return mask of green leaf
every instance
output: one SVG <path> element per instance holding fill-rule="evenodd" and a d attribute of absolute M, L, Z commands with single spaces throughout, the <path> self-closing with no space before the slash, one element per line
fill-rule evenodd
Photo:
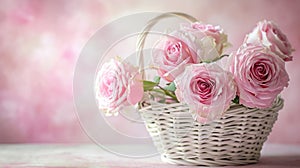
<path fill-rule="evenodd" d="M 176 89 L 175 83 L 173 82 L 171 83 L 167 86 L 163 89 L 165 89 L 169 91 L 170 91 L 174 92 Z"/>
<path fill-rule="evenodd" d="M 164 94 L 166 93 L 162 90 L 158 88 L 157 89 L 155 88 L 150 91 L 152 91 L 163 94 Z"/>
<path fill-rule="evenodd" d="M 239 96 L 237 96 L 231 101 L 234 103 L 239 104 Z"/>
<path fill-rule="evenodd" d="M 144 91 L 151 91 L 156 85 L 157 87 L 157 83 L 151 81 L 147 81 L 145 80 L 144 79 L 143 84 Z"/>
<path fill-rule="evenodd" d="M 154 77 L 154 82 L 158 84 L 160 83 L 160 81 L 161 77 L 157 76 Z"/>

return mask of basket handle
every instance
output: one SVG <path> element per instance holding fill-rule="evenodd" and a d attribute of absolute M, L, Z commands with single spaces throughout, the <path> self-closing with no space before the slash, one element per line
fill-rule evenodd
<path fill-rule="evenodd" d="M 195 18 L 187 14 L 179 12 L 167 12 L 169 13 L 164 13 L 154 18 L 149 21 L 148 22 L 142 32 L 138 37 L 137 49 L 137 53 L 139 69 L 139 73 L 141 73 L 142 77 L 142 79 L 146 79 L 144 77 L 145 75 L 143 70 L 144 68 L 144 59 L 143 50 L 145 43 L 146 38 L 148 34 L 152 27 L 160 21 L 160 20 L 171 17 L 177 17 L 182 18 L 190 22 L 194 22 L 199 21 Z"/>

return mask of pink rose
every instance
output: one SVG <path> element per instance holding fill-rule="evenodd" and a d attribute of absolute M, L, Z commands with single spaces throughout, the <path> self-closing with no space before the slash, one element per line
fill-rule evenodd
<path fill-rule="evenodd" d="M 200 58 L 201 61 L 208 62 L 218 59 L 222 54 L 223 53 L 223 49 L 227 47 L 229 44 L 227 40 L 227 36 L 221 28 L 220 26 L 214 26 L 209 24 L 205 24 L 197 22 L 194 22 L 196 23 L 182 25 L 181 30 L 188 38 L 189 36 L 189 41 L 185 41 L 188 46 L 192 48 L 197 54 Z"/>
<path fill-rule="evenodd" d="M 140 74 L 138 74 L 138 70 L 132 66 L 128 64 L 117 61 L 113 59 L 109 62 L 104 63 L 100 70 L 97 74 L 95 85 L 96 98 L 98 102 L 99 108 L 105 111 L 105 113 L 109 115 L 109 114 L 116 113 L 125 106 L 133 105 L 137 103 L 142 99 L 143 95 L 143 85 Z"/>
<path fill-rule="evenodd" d="M 293 60 L 291 54 L 293 50 L 285 34 L 283 34 L 276 24 L 272 23 L 274 22 L 264 20 L 264 21 L 259 22 L 252 32 L 246 36 L 244 42 L 248 44 L 261 45 L 262 45 L 268 48 L 273 52 L 283 59 L 285 61 L 289 61 Z"/>
<path fill-rule="evenodd" d="M 195 53 L 193 53 L 187 45 L 180 39 L 170 36 L 166 36 L 161 39 L 155 46 L 153 50 L 152 56 L 154 64 L 158 67 L 158 72 L 161 77 L 170 82 L 172 82 L 178 75 L 184 71 L 184 66 L 185 68 L 186 64 L 193 63 L 198 63 L 198 59 Z"/>
<path fill-rule="evenodd" d="M 267 108 L 271 106 L 274 100 L 277 96 L 283 89 L 283 88 L 288 86 L 289 77 L 285 69 L 285 65 L 283 60 L 268 49 L 262 46 L 245 45 L 241 48 L 235 53 L 233 53 L 233 62 L 231 66 L 231 70 L 233 74 L 238 87 L 238 94 L 240 99 L 240 103 L 248 107 L 255 108 Z"/>
<path fill-rule="evenodd" d="M 163 38 L 159 41 L 155 47 L 152 55 L 154 64 L 158 67 L 158 71 L 159 75 L 165 79 L 170 82 L 174 80 L 175 77 L 182 73 L 186 64 L 195 64 L 201 62 L 209 62 L 217 59 L 222 55 L 223 49 L 229 45 L 227 41 L 227 36 L 219 26 L 214 26 L 207 24 L 202 24 L 197 22 L 190 24 L 186 25 L 182 25 L 180 29 L 172 32 L 167 36 Z"/>
<path fill-rule="evenodd" d="M 177 97 L 180 102 L 184 102 L 188 105 L 193 116 L 201 123 L 205 123 L 210 122 L 221 117 L 221 114 L 227 110 L 230 106 L 231 100 L 233 100 L 236 95 L 236 87 L 231 73 L 225 71 L 215 63 L 204 63 L 200 64 L 194 64 L 186 67 L 185 71 L 177 78 L 175 79 L 175 83 L 177 88 L 175 92 Z"/>

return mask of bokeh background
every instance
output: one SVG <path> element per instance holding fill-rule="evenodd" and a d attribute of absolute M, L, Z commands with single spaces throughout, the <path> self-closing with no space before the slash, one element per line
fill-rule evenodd
<path fill-rule="evenodd" d="M 229 36 L 229 40 L 233 45 L 227 52 L 235 50 L 241 44 L 246 33 L 250 32 L 259 20 L 267 19 L 275 21 L 287 36 L 296 51 L 293 53 L 294 61 L 287 63 L 287 70 L 290 75 L 290 86 L 281 94 L 285 101 L 284 109 L 280 111 L 279 117 L 267 142 L 277 143 L 300 144 L 300 117 L 299 106 L 300 94 L 299 90 L 300 82 L 300 33 L 299 29 L 300 25 L 299 11 L 300 7 L 300 1 L 294 0 L 256 0 L 246 1 L 232 0 L 228 1 L 214 0 L 191 0 L 187 1 L 173 0 L 154 0 L 150 1 L 144 0 L 112 0 L 108 1 L 102 0 L 95 1 L 63 0 L 0 0 L 0 143 L 68 142 L 88 142 L 89 140 L 81 128 L 76 116 L 73 103 L 72 82 L 76 61 L 84 45 L 93 34 L 100 28 L 111 21 L 126 15 L 144 11 L 165 12 L 175 11 L 188 13 L 205 22 L 222 26 Z"/>

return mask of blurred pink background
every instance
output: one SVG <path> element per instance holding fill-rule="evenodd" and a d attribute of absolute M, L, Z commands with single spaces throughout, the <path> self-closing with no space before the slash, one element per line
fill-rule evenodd
<path fill-rule="evenodd" d="M 300 98 L 299 88 L 300 84 L 300 56 L 300 21 L 299 17 L 300 1 L 294 0 L 262 0 L 242 1 L 234 0 L 228 1 L 206 0 L 200 1 L 196 0 L 184 1 L 168 0 L 164 1 L 155 0 L 151 1 L 129 0 L 123 1 L 112 0 L 108 1 L 100 0 L 96 1 L 62 0 L 23 0 L 19 1 L 1 0 L 0 5 L 0 137 L 0 143 L 54 142 L 85 142 L 90 141 L 82 130 L 76 116 L 73 103 L 72 90 L 72 79 L 76 61 L 81 49 L 92 34 L 102 26 L 119 17 L 130 14 L 147 11 L 164 12 L 175 11 L 188 13 L 207 23 L 220 24 L 229 35 L 229 41 L 234 45 L 228 51 L 236 50 L 242 42 L 245 34 L 251 31 L 258 21 L 265 19 L 274 20 L 287 36 L 296 50 L 293 54 L 295 61 L 287 63 L 287 69 L 290 75 L 290 87 L 284 90 L 282 96 L 285 100 L 284 109 L 280 111 L 279 117 L 268 140 L 270 142 L 300 144 L 300 136 L 299 132 L 300 124 L 299 102 Z"/>

